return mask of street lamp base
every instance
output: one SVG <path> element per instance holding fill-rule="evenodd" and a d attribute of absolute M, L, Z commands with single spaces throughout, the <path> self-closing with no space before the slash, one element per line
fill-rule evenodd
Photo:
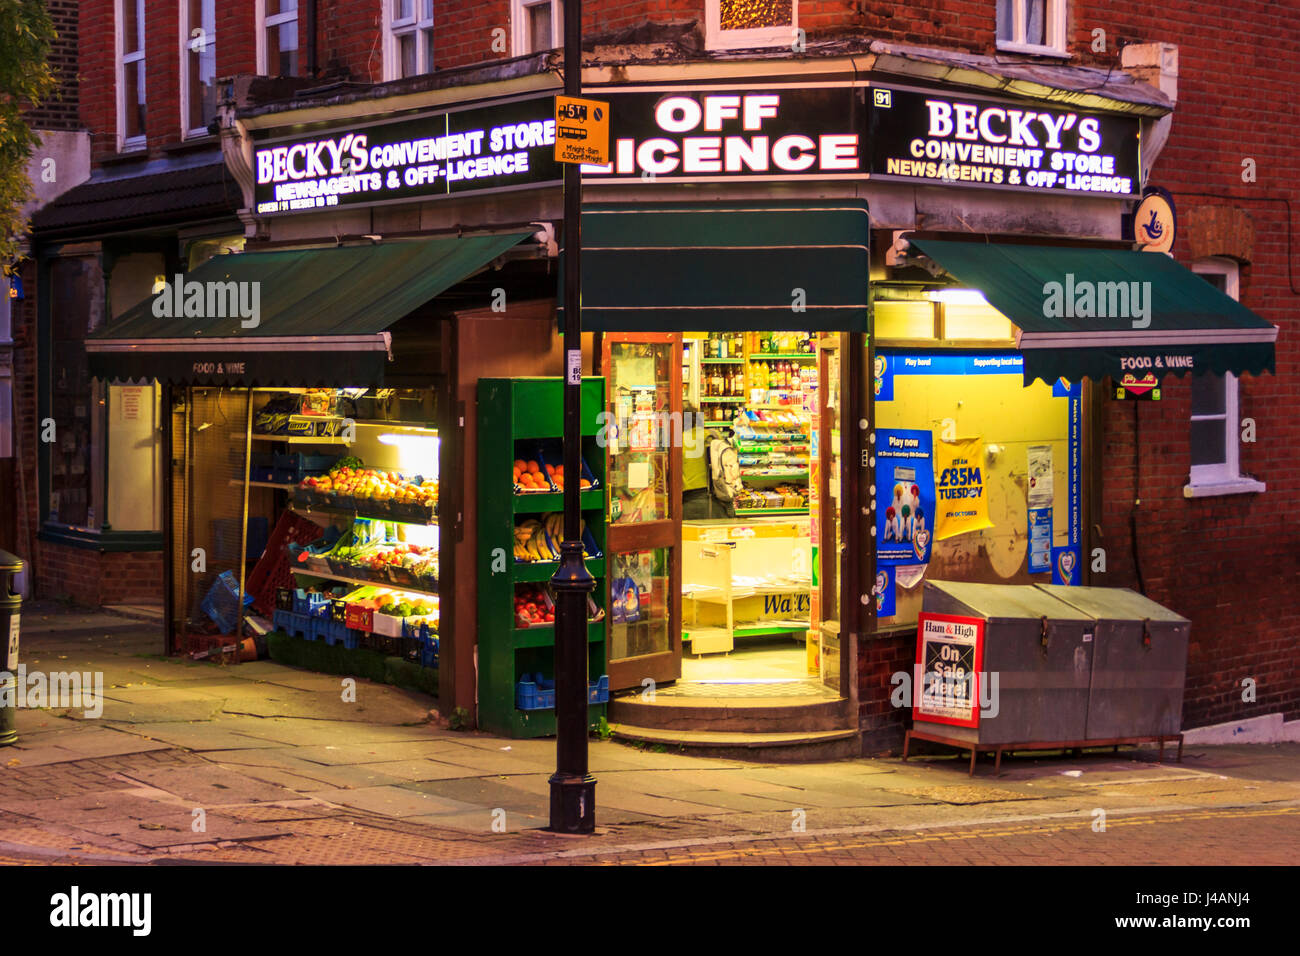
<path fill-rule="evenodd" d="M 555 833 L 578 834 L 592 834 L 595 829 L 595 778 L 590 775 L 582 776 L 563 775 L 557 773 L 550 778 L 550 824 L 548 829 Z"/>

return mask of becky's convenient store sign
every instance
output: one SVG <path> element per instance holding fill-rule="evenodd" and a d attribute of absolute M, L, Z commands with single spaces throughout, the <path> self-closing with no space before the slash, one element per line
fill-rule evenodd
<path fill-rule="evenodd" d="M 1094 114 L 1027 103 L 961 96 L 911 89 L 875 87 L 872 91 L 869 131 L 872 178 L 1093 195 L 1133 197 L 1141 192 L 1137 118 Z"/>
<path fill-rule="evenodd" d="M 471 193 L 534 187 L 562 182 L 562 173 L 554 158 L 555 126 L 552 97 L 546 95 L 346 127 L 332 127 L 318 133 L 258 142 L 254 148 L 256 212 L 261 215 L 434 198 Z"/>
<path fill-rule="evenodd" d="M 1033 104 L 910 89 L 830 82 L 816 85 L 601 87 L 587 91 L 610 104 L 610 163 L 582 166 L 586 182 L 874 179 L 1101 196 L 1131 196 L 1140 191 L 1137 118 L 1085 113 Z M 555 160 L 556 128 L 552 96 L 530 96 L 256 141 L 254 151 L 256 212 L 265 215 L 558 185 L 563 177 Z"/>

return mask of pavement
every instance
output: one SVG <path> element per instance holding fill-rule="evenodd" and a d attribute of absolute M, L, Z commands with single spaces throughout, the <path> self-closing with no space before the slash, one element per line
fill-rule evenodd
<path fill-rule="evenodd" d="M 342 679 L 261 661 L 231 666 L 164 656 L 158 624 L 143 618 L 36 603 L 23 610 L 21 658 L 29 673 L 76 672 L 102 675 L 102 715 L 88 717 L 81 707 L 29 707 L 18 710 L 18 744 L 0 750 L 0 863 L 415 864 L 1068 864 L 1291 864 L 1300 838 L 1300 744 L 1185 748 L 1183 763 L 1158 763 L 1154 749 L 1005 759 L 1001 778 L 984 762 L 972 779 L 961 757 L 845 760 L 810 764 L 771 764 L 701 757 L 592 739 L 589 759 L 596 783 L 598 833 L 582 838 L 545 832 L 555 741 L 506 739 L 475 732 L 455 732 L 430 716 L 433 698 L 358 678 L 352 695 Z"/>

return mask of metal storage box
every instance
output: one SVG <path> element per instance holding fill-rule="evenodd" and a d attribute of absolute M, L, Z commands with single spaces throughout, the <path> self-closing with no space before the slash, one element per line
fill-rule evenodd
<path fill-rule="evenodd" d="M 914 729 L 978 745 L 1051 741 L 1080 741 L 1086 736 L 1093 647 L 1094 618 L 1036 587 L 933 581 L 925 584 L 922 611 L 984 619 L 985 625 L 982 673 L 997 676 L 997 706 L 982 714 L 975 729 L 930 721 L 914 711 Z"/>
<path fill-rule="evenodd" d="M 1036 587 L 1095 619 L 1091 686 L 1087 718 L 1087 739 L 1097 740 L 1132 737 L 1173 736 L 1180 734 L 1190 621 L 1129 589 L 1047 585 Z"/>

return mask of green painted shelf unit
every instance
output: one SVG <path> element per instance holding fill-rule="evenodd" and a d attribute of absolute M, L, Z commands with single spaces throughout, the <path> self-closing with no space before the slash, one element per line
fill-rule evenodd
<path fill-rule="evenodd" d="M 485 730 L 519 739 L 555 735 L 555 710 L 521 710 L 516 707 L 516 684 L 522 675 L 540 672 L 554 680 L 554 627 L 518 628 L 513 615 L 516 584 L 549 582 L 557 565 L 551 562 L 519 563 L 513 559 L 513 531 L 516 521 L 563 509 L 561 493 L 514 495 L 512 465 L 517 456 L 516 443 L 547 442 L 555 446 L 563 435 L 563 383 L 561 378 L 481 378 L 478 383 L 478 638 L 479 726 Z M 605 399 L 605 383 L 602 377 L 584 377 L 581 386 L 582 456 L 599 484 L 580 494 L 582 516 L 602 555 L 606 552 L 607 491 L 604 450 L 597 442 Z M 606 624 L 604 619 L 588 624 L 589 682 L 606 673 Z M 586 566 L 598 583 L 593 598 L 598 606 L 604 605 L 606 558 L 589 558 Z M 606 704 L 591 704 L 588 718 L 593 724 L 606 714 Z"/>

